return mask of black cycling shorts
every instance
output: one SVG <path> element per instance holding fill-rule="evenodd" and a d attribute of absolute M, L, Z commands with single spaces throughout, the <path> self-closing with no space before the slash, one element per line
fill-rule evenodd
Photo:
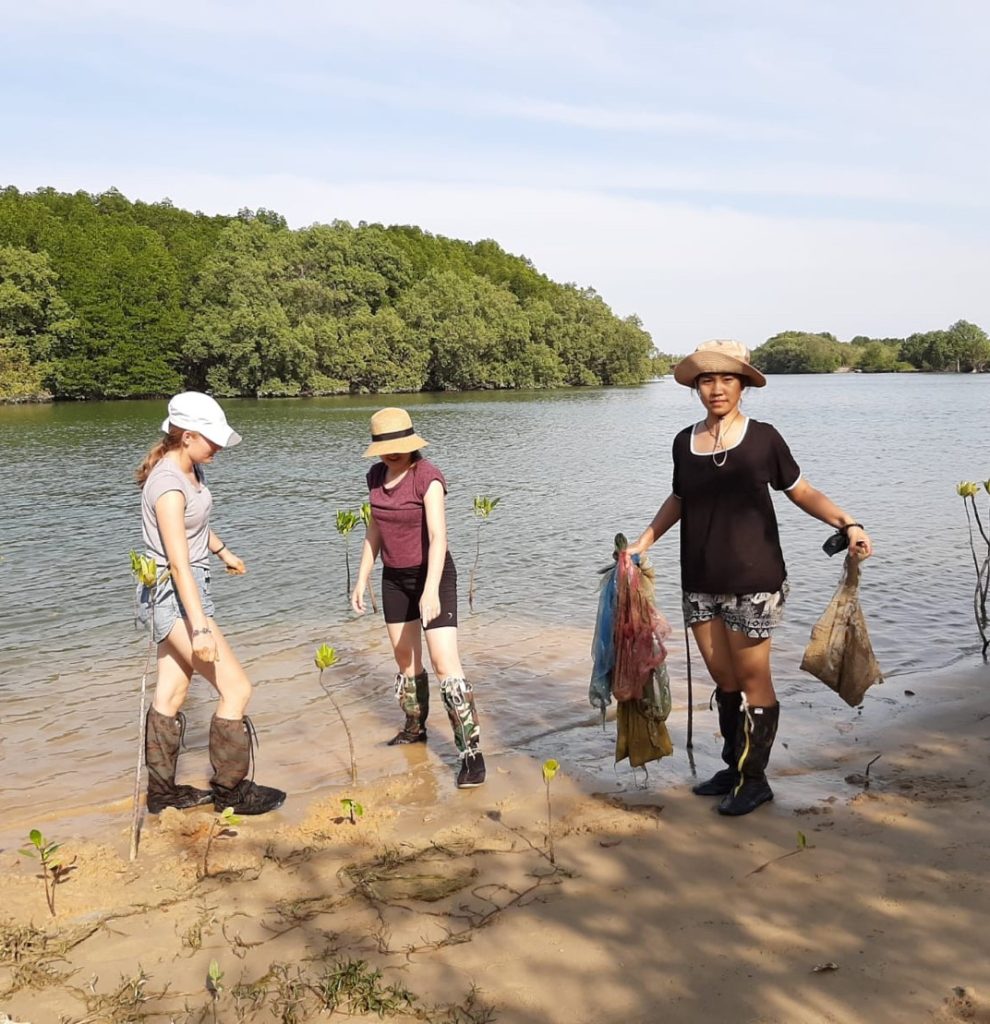
<path fill-rule="evenodd" d="M 427 576 L 427 564 L 405 568 L 384 567 L 382 573 L 382 602 L 385 621 L 389 623 L 404 623 L 418 620 L 420 616 L 419 604 Z M 439 586 L 440 614 L 424 628 L 429 629 L 457 626 L 457 571 L 449 551 L 446 556 Z"/>

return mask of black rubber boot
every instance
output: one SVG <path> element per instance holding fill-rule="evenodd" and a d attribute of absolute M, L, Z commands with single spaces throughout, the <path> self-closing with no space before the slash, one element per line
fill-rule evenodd
<path fill-rule="evenodd" d="M 720 796 L 730 793 L 739 781 L 739 774 L 736 766 L 735 743 L 740 723 L 740 711 L 742 704 L 742 693 L 717 690 L 715 696 L 721 733 L 723 738 L 722 759 L 728 767 L 717 772 L 709 779 L 694 786 L 691 792 L 701 796 Z"/>
<path fill-rule="evenodd" d="M 770 707 L 744 707 L 740 713 L 740 725 L 737 737 L 738 766 L 740 774 L 740 780 L 731 792 L 724 797 L 718 807 L 718 812 L 723 815 L 738 816 L 748 814 L 764 803 L 773 800 L 773 792 L 767 781 L 766 769 L 777 731 L 780 703 Z"/>
<path fill-rule="evenodd" d="M 152 706 L 146 715 L 145 759 L 148 773 L 147 808 L 149 813 L 157 814 L 167 807 L 182 809 L 205 805 L 212 802 L 212 792 L 185 785 L 176 785 L 175 780 L 177 762 L 185 730 L 185 716 L 180 712 L 173 718 L 159 713 Z"/>
<path fill-rule="evenodd" d="M 411 678 L 401 673 L 396 674 L 395 685 L 396 697 L 405 715 L 405 724 L 402 728 L 386 745 L 398 745 L 427 742 L 426 722 L 429 712 L 429 687 L 428 674 L 424 671 Z"/>
<path fill-rule="evenodd" d="M 237 720 L 223 719 L 213 716 L 210 730 L 210 758 L 214 773 L 211 779 L 213 804 L 216 811 L 221 812 L 230 806 L 237 815 L 258 815 L 277 809 L 285 801 L 286 793 L 280 790 L 256 784 L 253 780 L 254 747 L 256 742 L 256 734 L 252 722 L 247 716 Z"/>

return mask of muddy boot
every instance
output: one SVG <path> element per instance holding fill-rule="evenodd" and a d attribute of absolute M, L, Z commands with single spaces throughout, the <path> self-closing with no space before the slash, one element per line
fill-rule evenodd
<path fill-rule="evenodd" d="M 461 762 L 456 781 L 457 788 L 473 788 L 483 784 L 486 777 L 486 767 L 480 748 L 480 729 L 472 686 L 463 679 L 456 677 L 447 677 L 441 681 L 441 697 L 453 730 L 455 745 L 461 756 Z"/>
<path fill-rule="evenodd" d="M 401 708 L 405 715 L 405 725 L 386 745 L 399 745 L 426 742 L 427 738 L 426 722 L 429 711 L 429 689 L 428 674 L 424 671 L 411 678 L 399 672 L 395 678 L 395 694 Z"/>
<path fill-rule="evenodd" d="M 175 778 L 177 761 L 185 731 L 185 716 L 180 712 L 173 718 L 161 714 L 152 707 L 146 715 L 145 758 L 148 773 L 147 808 L 149 813 L 157 814 L 167 807 L 182 809 L 209 804 L 212 800 L 212 792 L 185 785 L 176 785 Z"/>
<path fill-rule="evenodd" d="M 257 739 L 253 724 L 247 716 L 237 720 L 222 719 L 214 715 L 211 721 L 209 750 L 214 773 L 211 782 L 214 807 L 218 813 L 230 806 L 237 815 L 258 815 L 277 809 L 285 800 L 286 794 L 280 790 L 253 783 L 254 749 Z"/>
<path fill-rule="evenodd" d="M 763 803 L 773 800 L 773 792 L 768 783 L 765 772 L 778 727 L 779 703 L 771 707 L 744 706 L 740 713 L 740 722 L 736 742 L 740 778 L 733 790 L 723 798 L 718 807 L 718 812 L 723 815 L 738 816 L 750 813 Z"/>
<path fill-rule="evenodd" d="M 728 767 L 718 771 L 709 779 L 694 786 L 691 791 L 698 796 L 721 796 L 729 793 L 739 782 L 739 774 L 736 766 L 735 747 L 736 736 L 740 722 L 740 711 L 742 704 L 742 692 L 725 692 L 717 690 L 715 696 L 721 733 L 723 738 L 722 759 Z"/>

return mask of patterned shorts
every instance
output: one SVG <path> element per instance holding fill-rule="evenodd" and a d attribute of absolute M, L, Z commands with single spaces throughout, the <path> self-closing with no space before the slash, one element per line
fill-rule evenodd
<path fill-rule="evenodd" d="M 716 594 L 689 592 L 682 592 L 682 602 L 685 624 L 689 626 L 719 618 L 723 620 L 727 628 L 740 632 L 750 638 L 765 639 L 770 637 L 774 629 L 782 620 L 784 607 L 790 586 L 785 579 L 780 590 L 772 593 L 732 594 Z"/>

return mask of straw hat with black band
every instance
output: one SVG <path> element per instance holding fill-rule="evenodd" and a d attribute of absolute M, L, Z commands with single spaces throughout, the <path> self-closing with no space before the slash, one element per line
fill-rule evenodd
<path fill-rule="evenodd" d="M 409 414 L 404 409 L 391 407 L 377 411 L 371 418 L 371 443 L 364 452 L 364 457 L 374 457 L 389 454 L 397 454 L 413 452 L 427 446 L 428 442 L 415 433 Z"/>
<path fill-rule="evenodd" d="M 765 387 L 766 379 L 762 373 L 750 364 L 750 350 L 741 343 L 733 340 L 714 340 L 704 342 L 691 354 L 677 363 L 673 371 L 674 378 L 677 383 L 693 388 L 697 379 L 702 374 L 734 374 L 744 378 L 747 384 L 754 387 Z"/>

